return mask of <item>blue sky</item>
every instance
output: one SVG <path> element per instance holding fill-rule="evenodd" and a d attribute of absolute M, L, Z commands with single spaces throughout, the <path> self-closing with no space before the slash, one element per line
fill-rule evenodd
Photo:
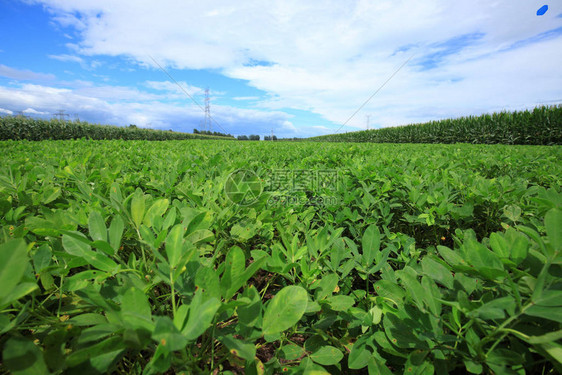
<path fill-rule="evenodd" d="M 545 15 L 536 17 L 536 10 L 546 3 L 526 0 L 475 1 L 351 0 L 248 0 L 243 2 L 168 0 L 157 2 L 142 0 L 108 0 L 86 1 L 58 0 L 0 0 L 0 114 L 14 114 L 22 111 L 30 116 L 50 118 L 55 111 L 63 110 L 74 118 L 105 124 L 128 125 L 185 131 L 200 128 L 204 114 L 153 62 L 153 57 L 202 105 L 205 87 L 210 89 L 212 114 L 216 122 L 212 129 L 233 134 L 275 134 L 282 137 L 305 137 L 335 132 L 408 58 L 412 59 L 340 132 L 365 129 L 368 115 L 371 128 L 390 126 L 497 111 L 521 109 L 562 102 L 562 3 L 551 3 Z"/>

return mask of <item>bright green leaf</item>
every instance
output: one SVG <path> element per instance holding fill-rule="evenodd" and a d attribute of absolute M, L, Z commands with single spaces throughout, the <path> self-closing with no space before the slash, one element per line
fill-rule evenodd
<path fill-rule="evenodd" d="M 308 297 L 306 290 L 299 286 L 286 286 L 278 292 L 268 304 L 264 314 L 262 331 L 264 335 L 279 333 L 295 325 L 303 316 L 306 309 Z"/>

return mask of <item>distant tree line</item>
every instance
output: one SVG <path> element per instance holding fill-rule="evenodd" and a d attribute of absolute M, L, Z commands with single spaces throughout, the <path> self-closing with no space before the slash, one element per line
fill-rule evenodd
<path fill-rule="evenodd" d="M 274 136 L 265 136 L 264 139 L 266 141 L 272 141 L 270 140 L 276 141 L 278 139 L 277 136 L 273 135 Z"/>
<path fill-rule="evenodd" d="M 221 137 L 233 138 L 235 137 L 230 134 L 227 134 L 219 132 L 204 131 L 206 130 L 201 131 L 195 128 L 194 130 L 193 128 L 193 134 L 199 134 L 216 136 Z"/>
<path fill-rule="evenodd" d="M 248 136 L 244 135 L 240 135 L 236 138 L 239 140 L 243 140 L 242 141 L 246 140 L 250 140 L 259 141 L 260 140 L 260 136 L 258 135 L 252 135 Z"/>

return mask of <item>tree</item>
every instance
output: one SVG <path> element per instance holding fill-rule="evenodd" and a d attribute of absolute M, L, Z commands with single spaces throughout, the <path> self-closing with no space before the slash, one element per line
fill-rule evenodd
<path fill-rule="evenodd" d="M 198 129 L 194 128 L 193 130 L 193 134 L 199 134 L 200 133 Z"/>
<path fill-rule="evenodd" d="M 249 138 L 251 140 L 255 140 L 259 141 L 260 140 L 260 136 L 258 135 L 250 135 Z"/>

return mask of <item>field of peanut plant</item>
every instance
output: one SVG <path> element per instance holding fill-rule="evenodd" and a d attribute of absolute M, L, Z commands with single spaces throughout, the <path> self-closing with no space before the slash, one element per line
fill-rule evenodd
<path fill-rule="evenodd" d="M 562 146 L 546 146 L 244 142 L 213 140 L 164 141 L 160 142 L 71 140 L 63 141 L 0 141 L 0 374 L 210 374 L 462 374 L 554 374 L 562 372 Z"/>

